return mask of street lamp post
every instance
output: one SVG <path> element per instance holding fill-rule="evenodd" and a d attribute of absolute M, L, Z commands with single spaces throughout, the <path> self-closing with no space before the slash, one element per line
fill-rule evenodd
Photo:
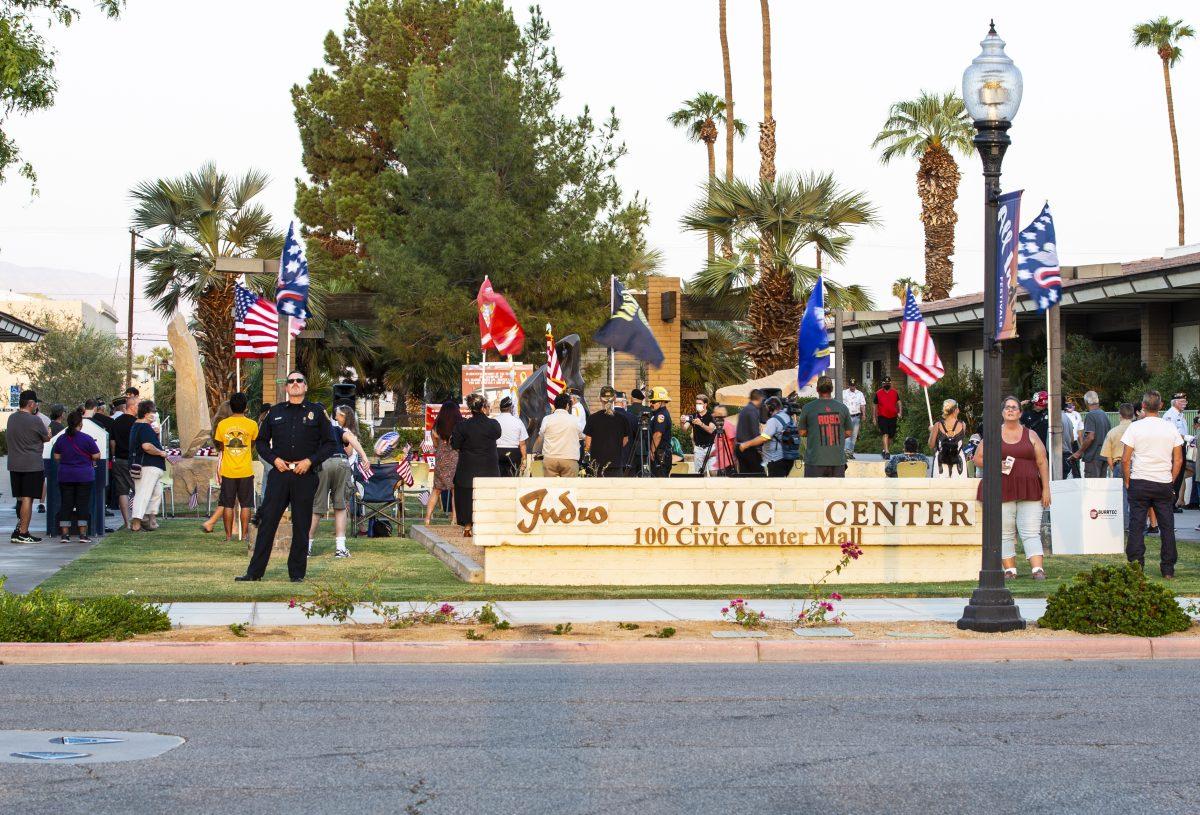
<path fill-rule="evenodd" d="M 1001 424 L 999 415 L 1001 394 L 1001 346 L 996 337 L 1000 328 L 996 311 L 999 294 L 997 276 L 997 225 L 1001 167 L 1010 139 L 1007 132 L 1020 104 L 1022 92 L 1022 76 L 1004 50 L 1004 42 L 998 37 L 993 23 L 981 44 L 982 50 L 963 74 L 963 100 L 977 130 L 974 142 L 982 158 L 985 187 L 984 374 L 982 512 L 983 531 L 982 564 L 978 585 L 957 624 L 958 628 L 986 632 L 999 632 L 1023 629 L 1025 624 L 1004 581 L 1001 554 Z"/>

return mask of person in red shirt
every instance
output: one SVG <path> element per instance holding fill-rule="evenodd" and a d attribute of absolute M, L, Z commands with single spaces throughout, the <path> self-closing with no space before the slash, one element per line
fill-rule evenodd
<path fill-rule="evenodd" d="M 897 430 L 897 423 L 902 414 L 902 406 L 899 393 L 892 388 L 890 377 L 883 377 L 882 386 L 874 395 L 876 422 L 882 437 L 882 444 L 883 448 L 882 457 L 886 460 L 890 458 L 890 441 L 895 437 Z"/>

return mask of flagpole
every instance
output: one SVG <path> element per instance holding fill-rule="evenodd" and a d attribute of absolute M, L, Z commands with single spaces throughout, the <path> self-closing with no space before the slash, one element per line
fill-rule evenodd
<path fill-rule="evenodd" d="M 240 358 L 235 357 L 235 390 L 239 392 L 241 391 Z"/>
<path fill-rule="evenodd" d="M 929 421 L 930 426 L 932 426 L 934 421 L 932 415 L 932 413 L 928 386 L 923 386 Z"/>
<path fill-rule="evenodd" d="M 609 364 L 609 385 L 615 389 L 615 350 L 611 346 L 608 350 Z M 615 311 L 615 284 L 616 280 L 615 275 L 610 275 L 610 317 Z"/>

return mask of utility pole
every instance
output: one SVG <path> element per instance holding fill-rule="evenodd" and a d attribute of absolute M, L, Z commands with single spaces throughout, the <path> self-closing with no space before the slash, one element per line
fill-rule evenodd
<path fill-rule="evenodd" d="M 135 290 L 135 254 L 137 233 L 135 229 L 130 227 L 129 289 L 129 296 L 127 316 L 127 345 L 126 388 L 132 387 L 133 339 L 134 304 Z"/>

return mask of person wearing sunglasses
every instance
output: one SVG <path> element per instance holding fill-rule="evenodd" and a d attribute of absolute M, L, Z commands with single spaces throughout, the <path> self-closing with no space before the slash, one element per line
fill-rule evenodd
<path fill-rule="evenodd" d="M 291 509 L 292 537 L 288 560 L 288 574 L 293 583 L 303 582 L 306 573 L 309 538 L 309 520 L 312 515 L 321 464 L 338 450 L 329 430 L 330 422 L 323 406 L 306 400 L 307 384 L 304 375 L 298 371 L 291 371 L 286 378 L 287 401 L 274 405 L 263 419 L 256 444 L 260 459 L 275 471 L 267 481 L 262 505 L 259 512 L 259 526 L 253 554 L 245 574 L 237 577 L 236 581 L 259 581 L 265 572 L 283 511 Z"/>

